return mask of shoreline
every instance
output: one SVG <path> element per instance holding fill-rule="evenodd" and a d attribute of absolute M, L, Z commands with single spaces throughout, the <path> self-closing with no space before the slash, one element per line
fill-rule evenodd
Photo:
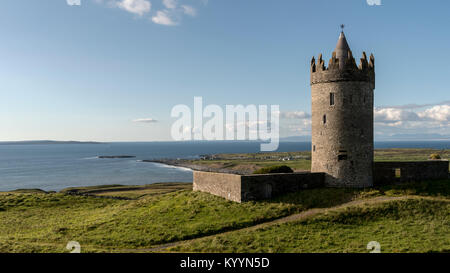
<path fill-rule="evenodd" d="M 188 169 L 192 171 L 216 172 L 232 174 L 244 174 L 245 172 L 227 169 L 225 168 L 217 168 L 208 166 L 204 166 L 187 162 L 186 161 L 188 160 L 180 159 L 161 159 L 159 160 L 141 160 L 141 162 L 152 163 L 156 163 L 179 168 Z"/>

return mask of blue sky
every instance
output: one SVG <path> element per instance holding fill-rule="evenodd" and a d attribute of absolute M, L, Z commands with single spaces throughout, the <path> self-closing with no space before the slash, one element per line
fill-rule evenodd
<path fill-rule="evenodd" d="M 278 104 L 283 115 L 281 136 L 310 134 L 310 107 L 309 64 L 312 56 L 323 53 L 326 61 L 330 58 L 338 37 L 340 24 L 346 24 L 346 35 L 355 57 L 359 58 L 363 50 L 375 54 L 377 79 L 375 94 L 376 137 L 387 137 L 394 134 L 418 134 L 429 133 L 450 135 L 450 94 L 448 86 L 450 71 L 449 1 L 375 0 L 351 0 L 143 0 L 83 0 L 77 5 L 78 0 L 3 0 L 0 15 L 0 140 L 25 140 L 40 139 L 118 141 L 139 141 L 170 140 L 171 108 L 178 104 L 192 105 L 194 96 L 202 96 L 205 104 L 266 104 Z"/>

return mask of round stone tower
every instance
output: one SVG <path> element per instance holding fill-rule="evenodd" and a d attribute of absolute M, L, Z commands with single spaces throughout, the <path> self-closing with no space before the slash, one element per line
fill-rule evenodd
<path fill-rule="evenodd" d="M 364 52 L 358 67 L 343 32 L 341 33 L 336 48 L 327 67 L 322 59 L 322 53 L 317 61 L 313 58 L 311 64 L 312 119 L 312 172 L 322 172 L 326 174 L 325 182 L 327 186 L 336 187 L 369 187 L 373 185 L 372 173 L 373 163 L 373 128 L 374 120 L 373 116 L 375 77 L 373 54 L 369 60 Z"/>

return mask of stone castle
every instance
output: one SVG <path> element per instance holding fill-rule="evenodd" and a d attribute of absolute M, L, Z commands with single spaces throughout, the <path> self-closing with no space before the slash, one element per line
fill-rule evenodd
<path fill-rule="evenodd" d="M 332 55 L 327 68 L 320 54 L 317 64 L 313 57 L 311 64 L 312 125 L 312 172 L 322 172 L 327 174 L 325 184 L 329 186 L 346 187 L 368 187 L 373 186 L 373 129 L 374 119 L 373 115 L 374 101 L 375 75 L 373 54 L 368 61 L 364 52 L 358 67 L 343 32 L 341 32 L 336 48 Z"/>
<path fill-rule="evenodd" d="M 241 175 L 194 171 L 194 190 L 206 192 L 237 202 L 270 198 L 277 195 L 309 188 L 324 187 L 350 187 L 363 188 L 388 183 L 442 179 L 448 179 L 449 162 L 443 160 L 415 162 L 374 162 L 374 115 L 375 63 L 373 54 L 368 60 L 365 52 L 357 65 L 343 31 L 341 33 L 327 68 L 321 54 L 316 62 L 314 57 L 311 62 L 312 127 L 312 161 L 311 172 L 300 172 L 289 174 Z"/>

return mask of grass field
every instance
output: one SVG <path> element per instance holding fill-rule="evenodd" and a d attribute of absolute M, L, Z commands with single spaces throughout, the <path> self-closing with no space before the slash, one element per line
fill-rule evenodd
<path fill-rule="evenodd" d="M 183 190 L 177 192 L 158 194 L 152 194 L 133 200 L 122 200 L 89 196 L 81 196 L 58 193 L 6 193 L 0 194 L 0 252 L 62 252 L 67 242 L 74 240 L 79 242 L 85 251 L 111 251 L 115 249 L 131 249 L 150 246 L 239 228 L 291 214 L 302 209 L 301 205 L 297 204 L 266 202 L 239 204 L 226 201 L 212 195 Z"/>
<path fill-rule="evenodd" d="M 171 251 L 196 252 L 291 252 L 297 253 L 308 252 L 358 252 L 367 253 L 367 244 L 372 241 L 380 242 L 382 252 L 450 252 L 449 220 L 450 214 L 450 201 L 419 199 L 407 199 L 400 201 L 394 201 L 379 205 L 353 207 L 323 214 L 314 218 L 260 229 L 252 232 L 238 231 L 185 243 L 172 248 Z"/>
<path fill-rule="evenodd" d="M 450 180 L 409 184 L 364 190 L 350 189 L 313 189 L 286 195 L 270 201 L 238 204 L 207 194 L 184 189 L 181 183 L 175 187 L 182 188 L 174 191 L 174 185 L 168 185 L 169 192 L 161 191 L 165 184 L 154 185 L 154 192 L 145 186 L 140 189 L 130 188 L 128 199 L 104 198 L 115 197 L 118 191 L 124 197 L 125 188 L 110 186 L 83 188 L 77 190 L 89 192 L 92 196 L 77 195 L 64 193 L 47 193 L 40 191 L 19 191 L 0 194 L 0 252 L 68 252 L 65 248 L 68 241 L 79 241 L 83 252 L 115 252 L 152 251 L 153 247 L 166 243 L 194 239 L 173 247 L 170 251 L 193 251 L 292 252 L 327 252 L 368 251 L 360 247 L 370 238 L 382 241 L 386 251 L 447 251 L 449 226 L 449 205 L 445 200 L 450 199 Z M 375 204 L 362 209 L 356 206 L 347 211 L 326 215 L 320 215 L 306 222 L 288 223 L 276 227 L 248 232 L 241 229 L 318 208 L 329 208 L 357 200 L 370 200 L 379 197 L 423 196 L 428 199 L 394 203 L 379 207 Z M 342 223 L 335 219 L 342 219 L 343 214 L 348 221 Z M 419 244 L 417 240 L 426 240 Z M 415 235 L 418 239 L 412 240 Z"/>

